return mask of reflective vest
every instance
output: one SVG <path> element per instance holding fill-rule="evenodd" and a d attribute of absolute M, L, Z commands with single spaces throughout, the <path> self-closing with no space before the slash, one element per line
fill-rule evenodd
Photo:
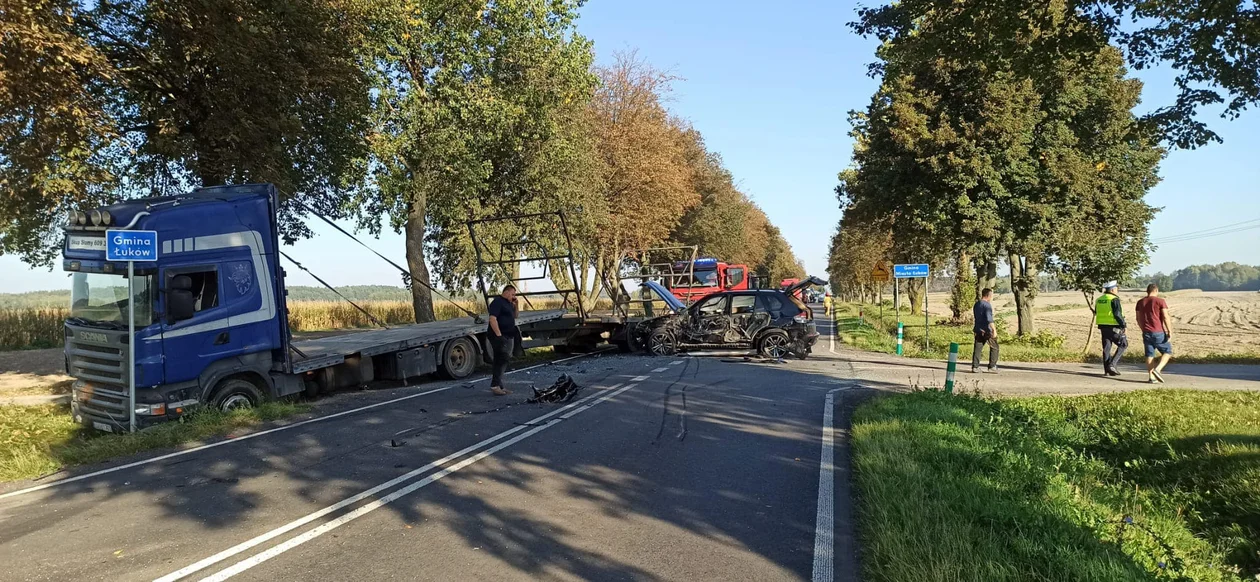
<path fill-rule="evenodd" d="M 1096 325 L 1103 326 L 1118 326 L 1119 324 L 1112 310 L 1112 301 L 1117 296 L 1105 293 L 1097 298 L 1096 303 Z"/>

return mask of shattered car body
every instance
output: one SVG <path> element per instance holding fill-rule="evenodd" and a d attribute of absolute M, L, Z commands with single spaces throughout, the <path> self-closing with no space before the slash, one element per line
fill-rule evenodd
<path fill-rule="evenodd" d="M 813 320 L 811 310 L 792 294 L 796 289 L 791 287 L 783 290 L 748 290 L 719 292 L 706 296 L 685 310 L 644 322 L 641 328 L 641 342 L 655 355 L 668 355 L 679 352 L 704 349 L 754 349 L 764 357 L 781 358 L 791 355 L 804 359 L 810 352 L 819 335 Z M 823 284 L 814 277 L 797 285 Z"/>

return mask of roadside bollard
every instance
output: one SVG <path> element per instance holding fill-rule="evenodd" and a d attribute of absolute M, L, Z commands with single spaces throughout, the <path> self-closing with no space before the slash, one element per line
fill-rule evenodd
<path fill-rule="evenodd" d="M 953 393 L 959 345 L 958 343 L 951 342 L 950 347 L 947 367 L 947 371 L 945 385 L 945 391 L 950 394 Z"/>
<path fill-rule="evenodd" d="M 896 355 L 903 355 L 903 348 L 904 326 L 903 322 L 898 322 L 897 334 Z"/>

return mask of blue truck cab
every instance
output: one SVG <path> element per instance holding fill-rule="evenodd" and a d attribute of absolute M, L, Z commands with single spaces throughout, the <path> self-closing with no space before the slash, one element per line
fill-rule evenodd
<path fill-rule="evenodd" d="M 128 376 L 135 373 L 137 425 L 145 425 L 179 416 L 195 404 L 210 404 L 227 409 L 302 391 L 302 377 L 292 374 L 283 271 L 278 263 L 277 190 L 269 183 L 202 188 L 184 195 L 126 201 L 88 212 L 72 211 L 63 250 L 63 269 L 72 274 L 70 316 L 65 323 L 66 370 L 73 378 L 72 414 L 78 421 L 103 430 L 120 430 L 128 426 Z M 158 261 L 134 264 L 134 285 L 128 286 L 126 263 L 106 261 L 106 230 L 156 230 L 158 238 Z M 133 344 L 127 333 L 129 304 L 135 307 L 135 336 Z M 135 370 L 127 370 L 128 350 L 134 350 Z"/>

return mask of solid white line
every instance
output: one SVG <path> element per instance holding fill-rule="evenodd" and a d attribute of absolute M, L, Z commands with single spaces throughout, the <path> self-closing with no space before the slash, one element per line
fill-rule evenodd
<path fill-rule="evenodd" d="M 831 353 L 835 353 L 835 337 L 838 332 L 838 327 L 837 329 L 834 313 L 830 315 L 831 321 L 831 332 L 829 335 L 829 350 Z"/>
<path fill-rule="evenodd" d="M 664 372 L 668 370 L 668 367 L 662 367 L 651 370 L 653 373 L 657 373 Z"/>
<path fill-rule="evenodd" d="M 835 393 L 849 389 L 849 386 L 831 389 L 826 395 L 824 412 L 816 520 L 816 527 L 812 578 L 813 582 L 832 582 L 834 578 L 834 431 L 833 425 L 835 401 Z"/>
<path fill-rule="evenodd" d="M 170 582 L 183 578 L 258 545 L 324 516 L 365 499 L 445 464 L 473 451 L 525 429 L 537 422 L 546 420 L 600 396 L 592 395 L 498 434 L 374 487 L 241 543 L 156 580 L 155 582 Z M 622 384 L 616 384 L 605 390 L 617 389 Z"/>
<path fill-rule="evenodd" d="M 483 459 L 499 451 L 551 427 L 560 421 L 571 417 L 636 386 L 634 383 L 607 394 L 548 423 L 534 428 L 394 492 L 373 502 L 366 504 L 350 512 L 223 570 L 201 580 L 217 582 L 225 580 L 260 564 L 360 517 Z"/>
<path fill-rule="evenodd" d="M 62 479 L 27 488 L 0 494 L 0 499 L 13 497 L 65 484 L 177 457 L 204 450 L 235 443 L 294 428 L 412 399 L 448 390 L 464 384 L 452 385 L 340 412 L 237 437 L 178 451 L 171 453 L 77 476 Z M 599 352 L 591 352 L 543 363 L 528 367 L 509 371 L 508 375 L 529 370 L 552 364 L 589 356 Z M 486 376 L 470 382 L 476 382 L 490 377 Z"/>

